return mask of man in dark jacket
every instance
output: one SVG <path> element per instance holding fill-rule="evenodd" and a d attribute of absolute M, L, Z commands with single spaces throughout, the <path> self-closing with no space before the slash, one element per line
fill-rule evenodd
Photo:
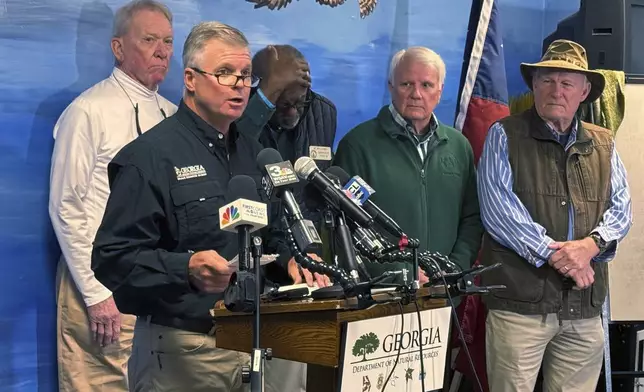
<path fill-rule="evenodd" d="M 335 105 L 325 97 L 312 91 L 310 87 L 310 74 L 308 62 L 300 51 L 289 45 L 271 45 L 261 50 L 254 56 L 252 64 L 253 74 L 260 78 L 259 86 L 252 89 L 248 106 L 243 115 L 236 123 L 240 132 L 248 136 L 258 139 L 265 148 L 273 148 L 280 152 L 281 156 L 292 163 L 302 156 L 309 156 L 315 160 L 320 169 L 324 170 L 330 166 L 332 155 L 331 151 L 336 133 L 337 113 Z M 274 359 L 266 363 L 266 371 L 265 388 L 267 392 L 304 392 L 306 388 L 306 364 Z M 307 210 L 302 193 L 305 182 L 301 181 L 294 186 L 293 192 L 299 203 L 303 216 L 313 221 L 320 230 L 321 214 Z M 281 230 L 278 217 L 274 216 L 269 219 L 272 227 L 272 238 L 279 238 L 275 233 Z M 310 285 L 312 281 L 308 272 L 304 277 Z M 271 209 L 274 214 L 278 214 L 280 210 L 279 206 Z M 282 255 L 289 255 L 284 249 Z M 315 255 L 309 255 L 316 259 L 320 258 Z M 296 279 L 294 283 L 302 282 Z"/>
<path fill-rule="evenodd" d="M 309 65 L 302 53 L 291 45 L 271 45 L 257 52 L 253 59 L 253 74 L 260 78 L 259 86 L 252 89 L 248 106 L 243 115 L 236 123 L 241 133 L 258 139 L 265 148 L 273 148 L 280 152 L 281 156 L 292 163 L 302 156 L 309 156 L 315 160 L 321 171 L 329 167 L 332 157 L 332 148 L 335 137 L 337 121 L 337 111 L 335 106 L 330 100 L 311 90 L 310 83 Z M 320 228 L 321 215 L 307 210 L 303 198 L 302 191 L 307 182 L 301 181 L 294 185 L 293 192 L 299 203 L 304 217 L 313 221 Z M 270 221 L 279 224 L 279 220 L 272 219 Z M 272 210 L 279 213 L 279 207 Z"/>
<path fill-rule="evenodd" d="M 238 120 L 237 124 L 241 132 L 259 139 L 264 146 L 274 148 L 279 151 L 284 159 L 293 162 L 303 156 L 311 156 L 322 170 L 329 166 L 331 159 L 331 150 L 335 137 L 337 122 L 337 111 L 335 105 L 325 97 L 311 90 L 309 68 L 307 61 L 299 50 L 289 45 L 271 45 L 259 51 L 253 58 L 253 74 L 260 78 L 259 86 L 252 90 L 249 104 L 242 118 Z"/>

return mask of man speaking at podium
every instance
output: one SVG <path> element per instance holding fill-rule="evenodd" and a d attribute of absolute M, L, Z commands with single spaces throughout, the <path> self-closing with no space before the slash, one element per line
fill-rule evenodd
<path fill-rule="evenodd" d="M 425 47 L 413 47 L 397 52 L 392 59 L 389 72 L 389 87 L 392 103 L 382 108 L 376 117 L 357 126 L 340 141 L 334 161 L 350 175 L 360 175 L 376 192 L 371 198 L 384 212 L 400 224 L 407 234 L 419 240 L 421 249 L 440 252 L 465 269 L 470 267 L 476 259 L 483 231 L 480 219 L 473 152 L 468 141 L 460 132 L 440 122 L 433 112 L 440 99 L 445 75 L 445 64 L 438 54 Z M 372 276 L 378 276 L 386 269 L 400 270 L 410 266 L 399 262 L 386 265 L 370 263 L 368 267 Z M 408 272 L 408 282 L 412 278 Z M 419 274 L 423 282 L 424 274 Z"/>
<path fill-rule="evenodd" d="M 137 316 L 129 374 L 131 391 L 160 391 L 223 392 L 249 390 L 241 381 L 241 367 L 249 363 L 249 355 L 216 348 L 213 322 L 209 312 L 228 285 L 233 270 L 228 261 L 238 254 L 238 240 L 236 234 L 220 229 L 218 210 L 229 201 L 224 198 L 229 180 L 236 175 L 248 175 L 261 187 L 261 174 L 255 160 L 262 147 L 258 142 L 237 132 L 234 122 L 244 112 L 253 82 L 250 53 L 247 40 L 238 29 L 216 22 L 204 22 L 194 27 L 185 42 L 183 54 L 185 91 L 177 112 L 122 149 L 108 167 L 111 191 L 103 221 L 95 239 L 92 266 L 97 278 L 110 289 L 120 310 Z"/>

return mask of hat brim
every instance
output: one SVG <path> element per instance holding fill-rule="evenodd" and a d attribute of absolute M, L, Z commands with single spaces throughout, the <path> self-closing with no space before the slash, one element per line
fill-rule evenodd
<path fill-rule="evenodd" d="M 558 60 L 549 60 L 538 63 L 531 64 L 529 63 L 521 63 L 520 70 L 525 83 L 532 91 L 532 77 L 535 70 L 541 68 L 557 69 L 574 72 L 578 72 L 586 75 L 591 85 L 591 90 L 586 99 L 583 101 L 584 103 L 593 102 L 601 96 L 605 86 L 605 79 L 602 73 L 578 67 L 566 61 Z"/>

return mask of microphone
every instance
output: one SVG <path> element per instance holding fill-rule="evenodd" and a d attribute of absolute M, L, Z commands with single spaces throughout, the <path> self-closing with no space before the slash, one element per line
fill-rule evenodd
<path fill-rule="evenodd" d="M 237 175 L 229 180 L 226 196 L 226 200 L 235 200 L 219 208 L 219 214 L 220 228 L 225 231 L 236 232 L 239 237 L 239 267 L 240 271 L 247 270 L 250 263 L 250 233 L 267 226 L 268 221 L 266 204 L 259 202 L 259 196 L 257 192 L 257 186 L 255 182 L 251 177 L 244 175 Z"/>
<path fill-rule="evenodd" d="M 373 223 L 373 218 L 361 207 L 354 202 L 345 192 L 340 189 L 323 173 L 319 169 L 314 161 L 310 158 L 305 156 L 299 158 L 295 163 L 295 171 L 300 178 L 306 180 L 312 184 L 319 190 L 326 201 L 336 209 L 343 211 L 347 216 L 359 225 L 366 228 L 370 227 Z"/>
<path fill-rule="evenodd" d="M 263 290 L 262 284 L 258 284 L 255 274 L 248 271 L 251 256 L 250 243 L 250 233 L 265 227 L 268 223 L 266 204 L 259 202 L 259 196 L 257 192 L 257 185 L 251 177 L 244 175 L 239 175 L 230 179 L 226 195 L 226 200 L 235 200 L 219 208 L 220 229 L 238 233 L 239 252 L 238 250 L 239 270 L 232 274 L 229 284 L 224 293 L 224 304 L 228 310 L 235 312 L 248 312 L 253 311 L 256 299 Z M 256 270 L 259 275 L 259 265 L 255 265 Z"/>
<path fill-rule="evenodd" d="M 327 171 L 332 173 L 340 179 L 341 184 L 345 184 L 343 189 L 348 192 L 354 195 L 354 200 L 358 201 L 362 207 L 374 220 L 380 226 L 396 238 L 402 238 L 405 234 L 400 226 L 374 203 L 367 199 L 376 192 L 360 177 L 356 176 L 350 178 L 348 174 L 341 168 L 337 166 L 332 166 Z"/>
<path fill-rule="evenodd" d="M 487 271 L 501 267 L 503 266 L 500 262 L 489 266 L 476 265 L 469 269 L 461 272 L 455 273 L 443 274 L 434 277 L 430 277 L 430 281 L 424 285 L 429 286 L 442 283 L 446 285 L 446 289 L 450 290 L 455 295 L 485 294 L 497 290 L 502 290 L 508 288 L 504 285 L 477 286 L 475 277 Z"/>
<path fill-rule="evenodd" d="M 294 237 L 296 243 L 301 252 L 310 252 L 318 249 L 322 246 L 322 241 L 312 221 L 304 218 L 300 209 L 299 204 L 290 189 L 291 185 L 299 181 L 290 162 L 284 161 L 281 155 L 277 150 L 270 148 L 265 148 L 257 155 L 257 164 L 264 174 L 262 181 L 265 191 L 269 199 L 276 197 L 284 203 L 284 207 L 290 222 L 292 223 L 290 228 Z"/>

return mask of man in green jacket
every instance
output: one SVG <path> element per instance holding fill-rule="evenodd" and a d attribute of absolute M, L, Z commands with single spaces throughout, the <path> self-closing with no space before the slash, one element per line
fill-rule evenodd
<path fill-rule="evenodd" d="M 448 257 L 463 269 L 470 268 L 477 256 L 483 231 L 479 210 L 475 164 L 472 149 L 468 141 L 460 132 L 438 121 L 433 112 L 440 99 L 445 75 L 445 64 L 438 54 L 425 47 L 412 47 L 395 54 L 390 64 L 389 87 L 392 103 L 383 107 L 376 117 L 353 128 L 339 143 L 334 162 L 349 174 L 361 176 L 377 192 L 369 198 L 401 226 L 408 235 L 420 241 L 420 249 L 438 252 Z M 369 264 L 367 268 L 373 277 L 387 270 L 410 270 L 410 266 L 399 263 L 386 264 Z M 421 284 L 428 278 L 420 273 Z"/>

